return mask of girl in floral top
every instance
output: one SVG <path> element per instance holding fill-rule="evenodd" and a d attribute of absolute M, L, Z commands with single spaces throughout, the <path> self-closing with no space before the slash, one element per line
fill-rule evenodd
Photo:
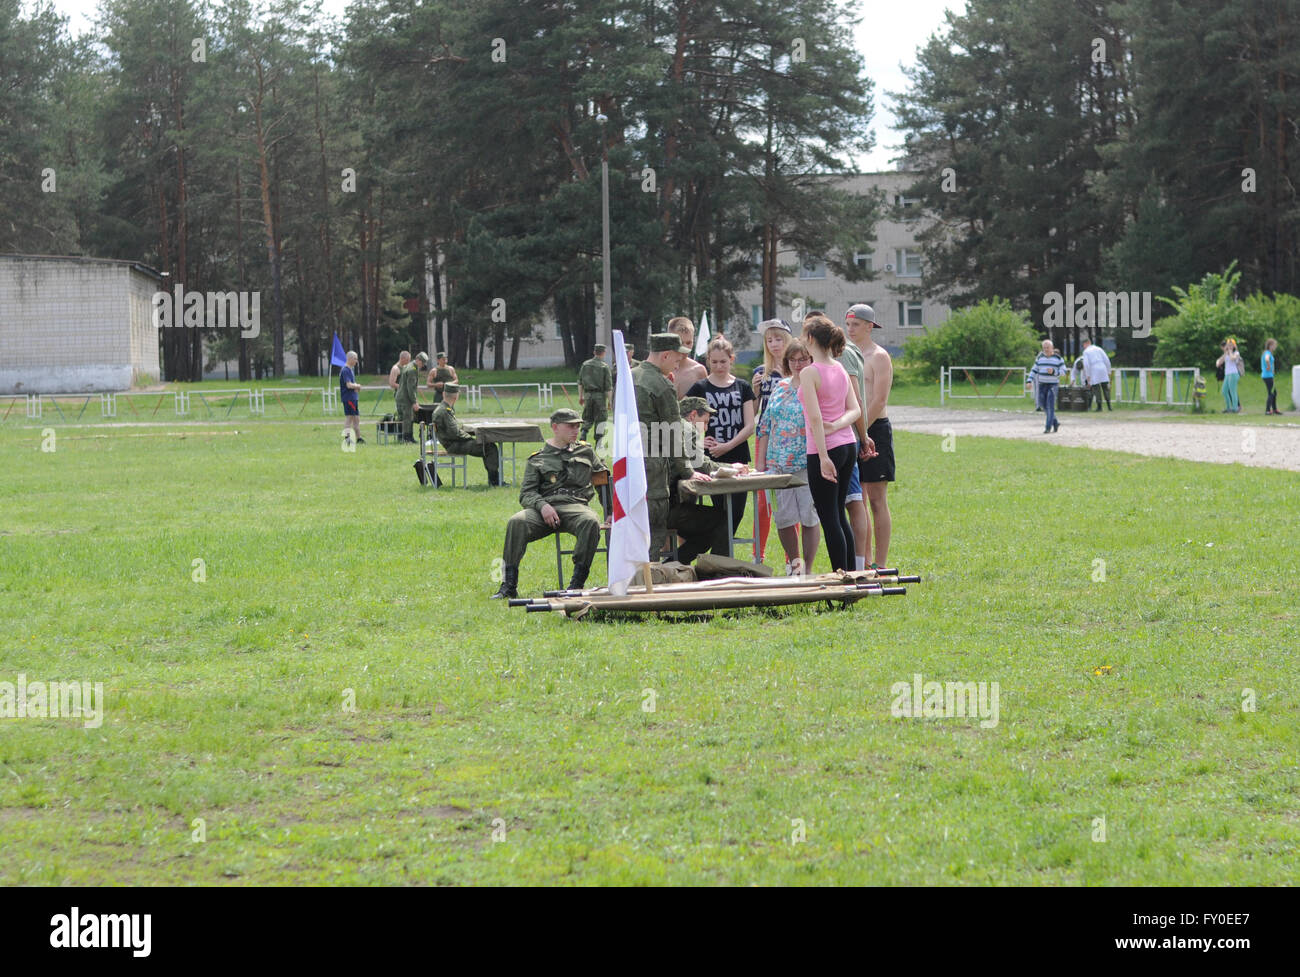
<path fill-rule="evenodd" d="M 797 386 L 799 371 L 812 362 L 810 352 L 801 340 L 792 339 L 786 345 L 780 367 L 783 374 L 793 379 L 780 380 L 774 385 L 757 427 L 756 470 L 795 474 L 798 484 L 775 492 L 775 522 L 786 560 L 785 573 L 810 572 L 820 541 L 820 524 L 807 483 L 806 421 Z M 798 537 L 802 525 L 802 547 Z M 802 562 L 798 558 L 802 548 Z"/>

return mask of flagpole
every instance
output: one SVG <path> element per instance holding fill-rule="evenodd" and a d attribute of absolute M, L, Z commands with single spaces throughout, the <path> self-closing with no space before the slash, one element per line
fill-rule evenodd
<path fill-rule="evenodd" d="M 610 252 L 609 181 L 608 146 L 605 133 L 605 127 L 608 117 L 602 113 L 596 117 L 601 127 L 602 153 L 602 264 L 603 314 L 605 330 L 609 336 L 608 344 L 612 349 L 614 344 L 612 310 Z"/>

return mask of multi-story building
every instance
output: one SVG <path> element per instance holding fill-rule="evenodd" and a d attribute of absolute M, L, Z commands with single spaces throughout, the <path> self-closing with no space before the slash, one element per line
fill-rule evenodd
<path fill-rule="evenodd" d="M 823 311 L 839 324 L 850 306 L 861 301 L 873 306 L 883 330 L 877 330 L 876 341 L 897 355 L 909 337 L 945 322 L 951 309 L 941 301 L 917 299 L 903 290 L 921 283 L 922 259 L 916 236 L 921 227 L 919 205 L 904 195 L 916 176 L 908 171 L 890 171 L 842 177 L 842 185 L 863 194 L 878 190 L 884 194 L 884 216 L 877 222 L 874 241 L 864 240 L 853 258 L 860 266 L 874 273 L 872 281 L 850 282 L 828 270 L 824 256 L 797 254 L 792 248 L 779 251 L 778 265 L 789 272 L 778 285 L 778 315 L 791 319 L 795 300 L 802 300 L 805 311 Z M 756 266 L 754 284 L 737 297 L 745 311 L 723 328 L 739 349 L 758 349 L 756 326 L 762 318 L 762 295 Z M 521 345 L 519 363 L 526 367 L 563 365 L 564 359 L 558 324 L 549 318 L 540 329 L 542 339 Z M 699 310 L 684 310 L 698 321 Z"/>
<path fill-rule="evenodd" d="M 932 300 L 919 300 L 902 290 L 921 283 L 922 255 L 915 236 L 921 227 L 919 203 L 906 198 L 905 192 L 916 176 L 899 170 L 845 177 L 842 185 L 863 194 L 879 189 L 885 196 L 885 216 L 876 224 L 874 241 L 864 241 L 854 255 L 855 262 L 876 276 L 868 282 L 849 282 L 828 270 L 824 256 L 799 254 L 792 250 L 780 250 L 778 260 L 781 267 L 795 266 L 795 274 L 783 278 L 778 289 L 778 315 L 790 318 L 795 300 L 802 299 L 805 311 L 823 311 L 834 321 L 841 324 L 849 307 L 861 301 L 873 306 L 882 329 L 877 331 L 875 341 L 897 355 L 909 337 L 920 333 L 923 327 L 935 327 L 947 319 L 950 309 L 945 303 Z M 748 313 L 748 327 L 754 331 L 762 317 L 761 285 L 757 284 L 739 296 Z M 756 339 L 747 345 L 757 346 Z"/>

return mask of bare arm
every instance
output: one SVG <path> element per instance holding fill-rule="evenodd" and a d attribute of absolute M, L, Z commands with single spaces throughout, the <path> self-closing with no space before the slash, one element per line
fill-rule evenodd
<path fill-rule="evenodd" d="M 717 457 L 745 443 L 752 434 L 755 428 L 754 411 L 754 401 L 746 401 L 742 406 L 744 420 L 744 424 L 736 437 L 721 445 L 717 445 L 712 453 Z"/>
<path fill-rule="evenodd" d="M 853 425 L 857 429 L 862 414 L 854 384 L 850 382 L 847 387 L 844 403 L 844 414 L 826 428 L 826 433 L 831 434 Z M 866 437 L 865 430 L 861 430 L 860 434 L 864 444 Z M 820 416 L 820 406 L 818 412 Z"/>

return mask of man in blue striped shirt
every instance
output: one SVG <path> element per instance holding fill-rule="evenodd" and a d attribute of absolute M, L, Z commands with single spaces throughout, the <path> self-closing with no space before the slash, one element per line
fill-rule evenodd
<path fill-rule="evenodd" d="M 1055 352 L 1051 340 L 1043 340 L 1042 345 L 1042 352 L 1036 359 L 1029 376 L 1037 381 L 1038 404 L 1045 412 L 1045 433 L 1059 432 L 1059 422 L 1056 418 L 1055 408 L 1058 385 L 1065 368 L 1064 360 Z"/>

